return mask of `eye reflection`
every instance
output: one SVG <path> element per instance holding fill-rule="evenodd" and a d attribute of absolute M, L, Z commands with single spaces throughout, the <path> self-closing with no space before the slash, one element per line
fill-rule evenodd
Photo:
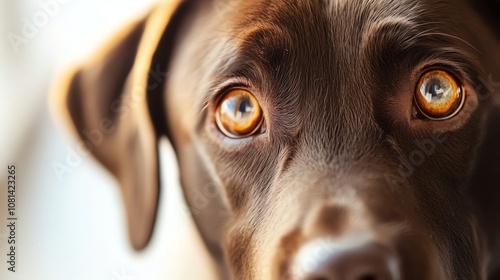
<path fill-rule="evenodd" d="M 415 94 L 415 100 L 420 111 L 423 115 L 430 119 L 438 120 L 442 120 L 450 118 L 457 114 L 460 110 L 464 100 L 462 89 L 456 81 L 455 78 L 445 71 L 439 70 L 433 70 L 424 74 L 420 79 Z"/>
<path fill-rule="evenodd" d="M 258 102 L 254 96 L 248 91 L 240 89 L 235 89 L 227 93 L 220 102 L 216 110 L 216 122 L 220 130 L 229 137 L 234 138 L 241 138 L 250 136 L 258 130 L 262 123 L 262 111 Z"/>

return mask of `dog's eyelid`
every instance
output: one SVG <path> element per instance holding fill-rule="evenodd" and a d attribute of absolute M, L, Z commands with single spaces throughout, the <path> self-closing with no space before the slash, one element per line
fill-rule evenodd
<path fill-rule="evenodd" d="M 211 98 L 211 102 L 214 104 L 218 104 L 225 94 L 232 90 L 239 90 L 237 89 L 250 91 L 252 92 L 247 84 L 241 83 L 232 83 L 230 84 L 224 85 L 213 90 L 212 93 Z"/>
<path fill-rule="evenodd" d="M 453 76 L 459 80 L 462 80 L 465 73 L 461 66 L 449 61 L 442 61 L 438 60 L 440 61 L 430 61 L 418 67 L 417 66 L 418 70 L 416 73 L 419 77 L 423 76 L 426 72 L 429 72 L 435 70 L 439 70 L 448 72 L 453 75 Z"/>
<path fill-rule="evenodd" d="M 476 77 L 480 77 L 482 72 L 480 65 L 478 65 L 477 61 L 473 59 L 467 59 L 467 57 L 462 57 L 454 59 L 431 59 L 415 67 L 417 69 L 414 73 L 415 77 L 420 77 L 426 72 L 433 70 L 443 70 L 451 73 L 456 79 L 460 81 L 462 85 L 469 83 L 470 84 L 474 84 Z"/>
<path fill-rule="evenodd" d="M 249 80 L 244 77 L 230 75 L 232 76 L 223 76 L 215 78 L 212 82 L 207 91 L 206 95 L 210 103 L 216 104 L 225 93 L 234 88 L 234 89 L 239 88 L 251 91 L 252 92 L 256 92 L 253 88 L 252 84 Z"/>

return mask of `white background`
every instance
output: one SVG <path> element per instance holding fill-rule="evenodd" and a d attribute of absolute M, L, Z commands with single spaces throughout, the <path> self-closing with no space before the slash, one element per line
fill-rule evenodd
<path fill-rule="evenodd" d="M 144 13 L 154 4 L 154 0 L 65 0 L 50 16 L 39 3 L 54 2 L 49 0 L 0 0 L 0 187 L 0 279 L 48 279 L 52 280 L 81 279 L 123 280 L 142 279 L 211 279 L 211 264 L 190 217 L 186 214 L 178 184 L 177 168 L 168 142 L 164 140 L 161 146 L 162 175 L 167 188 L 163 188 L 157 226 L 151 244 L 143 251 L 134 253 L 127 238 L 124 210 L 116 182 L 96 161 L 89 157 L 82 157 L 72 171 L 58 178 L 52 167 L 53 162 L 65 163 L 70 152 L 77 145 L 64 129 L 58 126 L 49 113 L 47 97 L 49 85 L 54 81 L 55 73 L 62 73 L 69 65 L 86 58 L 123 25 Z M 17 273 L 7 272 L 6 184 L 7 165 L 14 163 L 17 167 Z M 27 41 L 16 47 L 9 41 L 9 34 L 23 35 L 23 28 L 28 20 L 38 28 Z M 48 15 L 48 20 L 44 23 L 42 18 L 36 18 L 41 13 Z"/>

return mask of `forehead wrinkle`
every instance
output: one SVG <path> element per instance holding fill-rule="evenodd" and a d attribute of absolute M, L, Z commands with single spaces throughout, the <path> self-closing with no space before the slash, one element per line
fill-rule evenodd
<path fill-rule="evenodd" d="M 453 34 L 439 31 L 439 22 L 415 23 L 414 21 L 404 18 L 386 18 L 368 26 L 363 33 L 360 50 L 360 57 L 365 57 L 375 49 L 382 49 L 390 46 L 395 47 L 394 51 L 400 51 L 419 46 L 426 50 L 430 50 L 439 48 L 443 49 L 453 47 L 472 50 L 476 53 L 480 53 L 476 47 L 463 38 Z"/>
<path fill-rule="evenodd" d="M 317 51 L 317 44 L 303 38 L 304 34 L 313 34 L 312 32 L 322 32 L 322 35 L 327 35 L 325 21 L 321 21 L 319 28 L 309 19 L 311 11 L 305 12 L 307 18 L 293 16 L 298 13 L 302 14 L 301 7 L 295 7 L 286 8 L 286 12 L 269 21 L 265 19 L 255 20 L 245 16 L 242 25 L 247 28 L 236 28 L 230 33 L 237 34 L 230 39 L 234 42 L 235 55 L 226 71 L 246 78 L 263 87 L 265 92 L 264 96 L 272 104 L 277 105 L 271 113 L 284 120 L 290 126 L 284 125 L 285 130 L 283 135 L 296 133 L 301 124 L 297 114 L 293 113 L 299 110 L 298 106 L 300 99 L 307 97 L 302 93 L 312 82 L 306 79 L 309 75 L 316 81 L 321 79 L 322 71 L 313 67 L 324 64 L 325 56 Z M 328 42 L 324 41 L 320 49 L 327 53 L 328 47 Z M 330 37 L 320 36 L 313 36 L 323 40 Z M 304 76 L 304 70 L 313 74 Z M 311 60 L 324 62 L 312 63 Z"/>
<path fill-rule="evenodd" d="M 356 56 L 362 51 L 360 51 L 369 39 L 377 39 L 371 35 L 378 30 L 382 30 L 384 26 L 393 25 L 400 25 L 409 27 L 413 25 L 418 25 L 417 17 L 421 16 L 423 11 L 421 2 L 416 1 L 400 0 L 331 0 L 329 3 L 329 11 L 328 15 L 331 23 L 331 28 L 333 35 L 345 45 L 342 51 L 347 51 Z"/>
<path fill-rule="evenodd" d="M 424 48 L 457 46 L 462 48 L 465 51 L 472 51 L 477 54 L 481 54 L 476 46 L 470 42 L 466 36 L 471 36 L 467 31 L 465 33 L 466 26 L 462 24 L 463 20 L 455 17 L 459 13 L 457 5 L 452 5 L 452 1 L 437 0 L 430 2 L 416 2 L 401 1 L 401 3 L 394 4 L 392 10 L 386 11 L 374 9 L 370 12 L 370 16 L 363 30 L 361 53 L 367 53 L 366 49 L 370 49 L 371 43 L 376 44 L 389 43 L 398 48 L 397 50 L 404 50 L 416 46 Z M 380 38 L 388 38 L 388 40 L 383 40 Z M 382 48 L 387 46 L 379 46 Z"/>
<path fill-rule="evenodd" d="M 396 26 L 406 27 L 410 31 L 415 23 L 406 17 L 396 16 L 390 16 L 377 21 L 373 24 L 369 24 L 364 28 L 361 39 L 361 53 L 363 53 L 366 48 L 370 47 L 370 43 L 374 42 L 378 36 L 383 31 L 385 27 Z"/>
<path fill-rule="evenodd" d="M 276 24 L 264 23 L 253 23 L 252 27 L 243 29 L 236 38 L 236 48 L 248 55 L 265 60 L 266 59 L 265 54 L 285 49 L 287 45 L 291 45 L 289 37 L 290 37 L 285 30 Z"/>

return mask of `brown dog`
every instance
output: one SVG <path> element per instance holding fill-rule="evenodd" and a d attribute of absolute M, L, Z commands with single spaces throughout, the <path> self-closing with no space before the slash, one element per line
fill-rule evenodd
<path fill-rule="evenodd" d="M 120 181 L 126 203 L 131 240 L 137 250 L 146 246 L 153 229 L 159 193 L 157 139 L 167 135 L 176 149 L 185 196 L 208 249 L 220 265 L 221 278 L 244 279 L 376 280 L 389 279 L 500 279 L 500 113 L 499 106 L 500 54 L 498 2 L 465 0 L 230 0 L 194 0 L 159 5 L 144 20 L 137 22 L 112 41 L 104 52 L 72 74 L 65 89 L 64 105 L 77 132 L 92 152 Z M 198 192 L 208 193 L 211 201 L 201 207 L 195 197 Z"/>

